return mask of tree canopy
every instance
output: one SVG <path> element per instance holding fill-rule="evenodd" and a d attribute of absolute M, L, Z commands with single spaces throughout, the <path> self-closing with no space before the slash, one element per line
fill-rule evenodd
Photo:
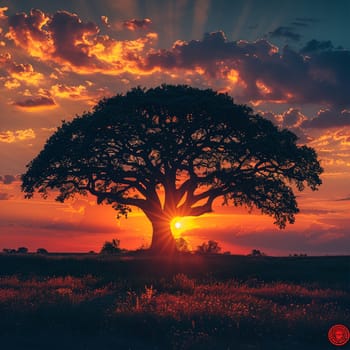
<path fill-rule="evenodd" d="M 127 215 L 132 206 L 140 207 L 152 223 L 153 229 L 152 248 L 156 251 L 169 251 L 175 249 L 175 243 L 170 231 L 169 221 L 176 216 L 198 216 L 212 211 L 213 200 L 222 196 L 224 204 L 244 205 L 250 208 L 254 207 L 275 219 L 275 224 L 282 228 L 294 221 L 298 208 L 294 190 L 302 191 L 306 186 L 314 190 L 322 183 L 319 175 L 323 172 L 313 148 L 297 144 L 297 135 L 285 129 L 281 130 L 271 122 L 254 113 L 252 109 L 244 105 L 235 104 L 230 95 L 184 86 L 163 85 L 152 89 L 135 88 L 125 94 L 102 100 L 92 110 L 62 124 L 48 140 L 39 155 L 29 163 L 27 171 L 22 177 L 22 188 L 27 198 L 31 198 L 36 190 L 45 198 L 50 190 L 58 190 L 57 200 L 62 202 L 77 194 L 82 195 L 93 194 L 97 199 L 97 203 L 106 203 L 112 205 L 119 215 Z"/>

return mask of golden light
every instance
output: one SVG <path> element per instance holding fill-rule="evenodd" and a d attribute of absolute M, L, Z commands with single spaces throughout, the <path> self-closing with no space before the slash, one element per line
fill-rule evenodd
<path fill-rule="evenodd" d="M 256 85 L 260 91 L 260 92 L 262 95 L 266 95 L 271 94 L 272 90 L 272 89 L 265 84 L 262 80 L 257 80 L 256 83 Z"/>
<path fill-rule="evenodd" d="M 227 78 L 231 83 L 236 84 L 239 80 L 239 72 L 237 70 L 233 69 L 231 69 L 227 74 Z"/>
<path fill-rule="evenodd" d="M 182 233 L 186 230 L 186 226 L 188 225 L 185 225 L 184 218 L 178 217 L 176 217 L 172 219 L 170 224 L 172 233 L 175 237 L 176 238 L 180 237 Z"/>
<path fill-rule="evenodd" d="M 176 229 L 180 229 L 182 226 L 181 222 L 177 222 L 179 221 L 175 222 L 174 226 L 175 226 Z"/>

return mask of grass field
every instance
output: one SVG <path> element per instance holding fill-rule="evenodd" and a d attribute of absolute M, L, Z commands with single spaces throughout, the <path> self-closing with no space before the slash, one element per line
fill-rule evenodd
<path fill-rule="evenodd" d="M 172 259 L 152 258 L 140 256 L 106 257 L 95 255 L 1 255 L 0 256 L 0 349 L 219 349 L 335 349 L 326 339 L 329 326 L 340 323 L 350 326 L 350 257 L 292 257 L 286 258 L 227 256 L 182 256 Z"/>

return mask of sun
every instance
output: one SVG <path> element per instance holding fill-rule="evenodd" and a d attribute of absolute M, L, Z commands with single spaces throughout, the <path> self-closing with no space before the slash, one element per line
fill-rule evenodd
<path fill-rule="evenodd" d="M 171 220 L 171 229 L 175 237 L 177 237 L 185 230 L 185 226 L 182 218 L 178 217 L 176 217 Z"/>
<path fill-rule="evenodd" d="M 175 238 L 179 238 L 180 237 L 185 233 L 192 229 L 196 229 L 198 226 L 191 217 L 175 217 L 171 220 L 170 227 L 171 225 L 171 230 Z"/>
<path fill-rule="evenodd" d="M 174 224 L 174 226 L 176 229 L 180 229 L 182 227 L 182 223 L 178 221 L 177 220 Z"/>

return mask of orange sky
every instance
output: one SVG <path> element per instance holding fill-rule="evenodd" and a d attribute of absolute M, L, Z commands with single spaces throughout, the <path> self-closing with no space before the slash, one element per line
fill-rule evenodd
<path fill-rule="evenodd" d="M 214 204 L 215 213 L 198 218 L 184 218 L 180 229 L 174 229 L 174 234 L 186 238 L 193 247 L 208 239 L 217 239 L 224 250 L 245 254 L 255 247 L 269 254 L 307 253 L 312 254 L 348 254 L 350 250 L 350 103 L 348 95 L 350 88 L 350 44 L 343 32 L 348 32 L 340 5 L 332 12 L 319 5 L 311 17 L 309 6 L 299 7 L 291 5 L 272 20 L 265 20 L 274 2 L 267 2 L 265 9 L 257 3 L 251 8 L 238 0 L 234 9 L 229 1 L 202 1 L 200 6 L 193 6 L 192 2 L 150 1 L 147 9 L 138 1 L 123 2 L 93 0 L 86 6 L 70 5 L 63 10 L 59 2 L 5 1 L 0 10 L 0 177 L 0 248 L 15 248 L 26 245 L 31 251 L 41 246 L 51 251 L 98 251 L 106 239 L 119 238 L 123 247 L 136 248 L 150 243 L 151 227 L 141 212 L 135 209 L 128 219 L 116 220 L 114 210 L 104 206 L 97 206 L 93 198 L 82 198 L 63 204 L 41 199 L 24 200 L 20 188 L 19 174 L 25 172 L 25 166 L 38 152 L 63 119 L 69 120 L 89 109 L 99 100 L 139 85 L 149 87 L 164 83 L 185 84 L 227 92 L 239 103 L 246 103 L 282 128 L 289 128 L 300 137 L 300 141 L 316 149 L 325 171 L 322 176 L 323 184 L 318 192 L 306 191 L 298 195 L 300 211 L 295 224 L 282 231 L 274 227 L 272 218 L 234 208 L 222 207 L 219 200 Z M 326 32 L 333 24 L 337 22 L 337 28 Z"/>

